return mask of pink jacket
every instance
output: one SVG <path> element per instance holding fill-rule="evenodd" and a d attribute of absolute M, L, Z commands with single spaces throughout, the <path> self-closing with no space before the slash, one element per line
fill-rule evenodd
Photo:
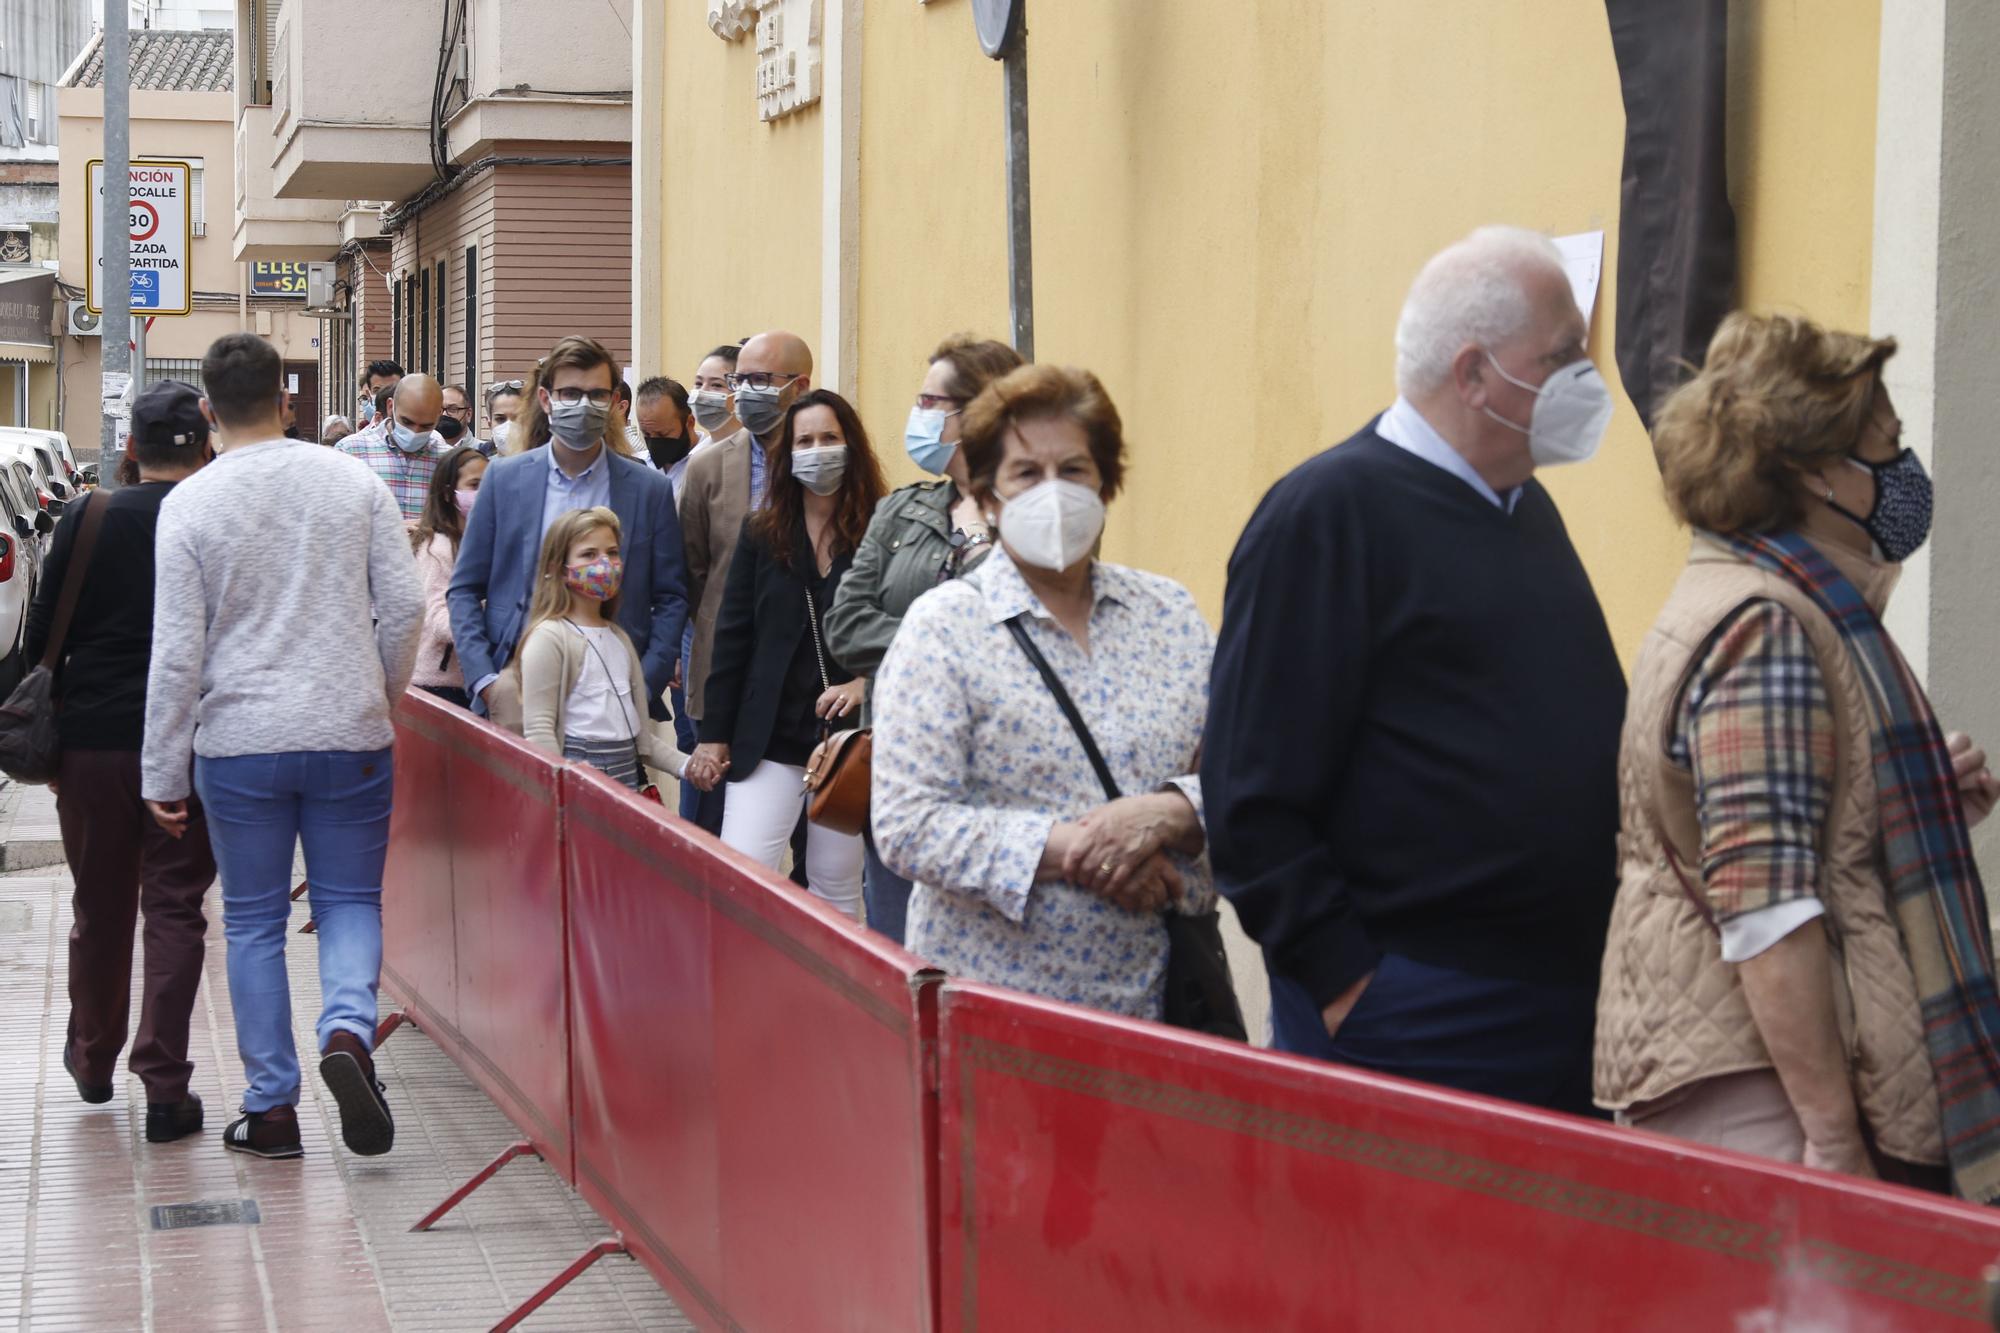
<path fill-rule="evenodd" d="M 442 686 L 463 688 L 463 681 L 452 636 L 446 593 L 453 571 L 454 555 L 449 537 L 440 533 L 433 535 L 427 546 L 416 553 L 415 560 L 424 595 L 425 608 L 415 670 L 412 680 L 412 686 Z"/>

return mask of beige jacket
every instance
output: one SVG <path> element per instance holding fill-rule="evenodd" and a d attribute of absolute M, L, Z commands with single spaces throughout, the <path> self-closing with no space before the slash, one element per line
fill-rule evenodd
<path fill-rule="evenodd" d="M 1943 1163 L 1940 1110 L 1924 1039 L 1914 979 L 1890 905 L 1883 872 L 1872 754 L 1873 718 L 1864 683 L 1836 628 L 1803 591 L 1707 539 L 1697 538 L 1687 566 L 1641 650 L 1633 675 L 1620 760 L 1621 809 L 1620 876 L 1603 965 L 1595 1053 L 1595 1100 L 1606 1109 L 1624 1110 L 1710 1077 L 1772 1067 L 1733 965 L 1722 961 L 1718 935 L 1692 903 L 1666 848 L 1700 891 L 1701 839 L 1692 775 L 1669 759 L 1665 749 L 1687 680 L 1715 631 L 1735 610 L 1750 600 L 1776 601 L 1804 626 L 1829 692 L 1838 733 L 1833 799 L 1822 846 L 1820 895 L 1836 960 L 1836 1019 L 1846 1040 L 1858 1108 L 1885 1154 L 1913 1163 Z M 1821 541 L 1818 547 L 1880 611 L 1898 570 Z"/>
<path fill-rule="evenodd" d="M 751 450 L 757 446 L 745 428 L 690 455 L 679 502 L 689 605 L 694 611 L 694 636 L 689 660 L 682 665 L 688 716 L 697 719 L 703 717 L 705 690 L 717 620 L 731 560 L 745 519 L 750 512 Z"/>
<path fill-rule="evenodd" d="M 519 657 L 522 734 L 526 740 L 559 756 L 564 752 L 566 701 L 580 678 L 590 648 L 584 634 L 564 621 L 546 620 L 537 625 L 524 642 Z M 634 701 L 641 707 L 637 739 L 639 757 L 650 767 L 680 777 L 687 758 L 657 735 L 643 711 L 647 690 L 638 654 L 625 631 L 614 623 L 609 626 L 625 646 Z"/>
<path fill-rule="evenodd" d="M 424 593 L 424 613 L 415 670 L 411 682 L 414 686 L 463 688 L 464 683 L 455 651 L 446 596 L 455 561 L 455 554 L 449 536 L 435 532 L 425 547 L 415 553 L 415 562 Z"/>

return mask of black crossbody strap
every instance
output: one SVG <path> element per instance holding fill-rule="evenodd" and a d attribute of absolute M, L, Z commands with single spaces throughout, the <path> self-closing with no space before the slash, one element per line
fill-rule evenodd
<path fill-rule="evenodd" d="M 53 671 L 60 659 L 74 612 L 95 547 L 109 496 L 97 501 L 96 492 L 81 500 L 84 511 L 76 541 L 71 550 L 63 584 L 59 593 L 49 637 L 41 665 Z"/>
<path fill-rule="evenodd" d="M 1087 725 L 1070 695 L 1026 629 L 1023 613 L 1004 622 L 1024 654 L 1040 674 L 1058 706 L 1070 724 L 1082 746 L 1091 765 L 1110 799 L 1116 800 L 1123 796 Z"/>

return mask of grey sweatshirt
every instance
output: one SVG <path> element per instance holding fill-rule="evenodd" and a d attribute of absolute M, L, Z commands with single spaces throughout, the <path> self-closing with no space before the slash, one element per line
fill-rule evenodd
<path fill-rule="evenodd" d="M 360 460 L 305 441 L 278 440 L 230 448 L 174 490 L 161 507 L 156 546 L 155 627 L 147 690 L 142 787 L 146 799 L 172 802 L 190 794 L 192 754 L 209 758 L 306 751 L 373 751 L 392 745 L 391 709 L 411 679 L 424 602 L 401 512 L 386 485 Z"/>

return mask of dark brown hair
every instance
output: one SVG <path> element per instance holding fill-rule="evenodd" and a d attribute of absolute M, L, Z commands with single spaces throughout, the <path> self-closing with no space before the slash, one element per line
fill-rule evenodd
<path fill-rule="evenodd" d="M 804 529 L 805 487 L 793 483 L 791 464 L 793 425 L 801 411 L 816 406 L 832 410 L 848 446 L 848 462 L 841 486 L 834 496 L 831 553 L 834 558 L 855 552 L 886 489 L 882 470 L 856 411 L 843 396 L 821 388 L 805 394 L 790 408 L 768 457 L 767 506 L 751 518 L 752 531 L 766 543 L 780 564 L 789 569 L 794 566 L 793 538 Z"/>
<path fill-rule="evenodd" d="M 556 371 L 568 368 L 588 371 L 601 366 L 609 369 L 614 394 L 620 381 L 618 365 L 608 350 L 597 340 L 581 335 L 569 335 L 558 341 L 547 356 L 542 359 L 522 390 L 524 405 L 522 417 L 514 423 L 513 431 L 526 432 L 524 450 L 536 448 L 549 442 L 551 433 L 548 415 L 539 402 L 538 388 L 553 380 Z M 627 446 L 621 439 L 614 450 L 622 453 Z"/>
<path fill-rule="evenodd" d="M 460 445 L 439 460 L 434 470 L 421 516 L 411 532 L 412 552 L 421 553 L 436 534 L 442 533 L 448 537 L 455 561 L 464 533 L 464 518 L 457 506 L 455 495 L 461 473 L 471 458 L 484 458 L 478 449 Z"/>
<path fill-rule="evenodd" d="M 1019 421 L 1066 417 L 1082 428 L 1102 482 L 1101 497 L 1109 502 L 1122 488 L 1126 452 L 1120 415 L 1096 375 L 1082 368 L 1027 364 L 986 386 L 966 409 L 962 429 L 961 449 L 967 466 L 969 490 L 974 496 L 989 496 L 1004 454 L 1006 434 Z"/>
<path fill-rule="evenodd" d="M 1894 338 L 1875 339 L 1826 329 L 1800 317 L 1735 313 L 1726 317 L 1710 344 L 1703 368 L 1664 401 L 1653 433 L 1667 500 L 1675 515 L 1690 526 L 1718 533 L 1771 532 L 1795 526 L 1804 518 L 1806 494 L 1799 485 L 1800 475 L 1852 454 L 1870 414 L 1881 368 L 1897 348 Z"/>

